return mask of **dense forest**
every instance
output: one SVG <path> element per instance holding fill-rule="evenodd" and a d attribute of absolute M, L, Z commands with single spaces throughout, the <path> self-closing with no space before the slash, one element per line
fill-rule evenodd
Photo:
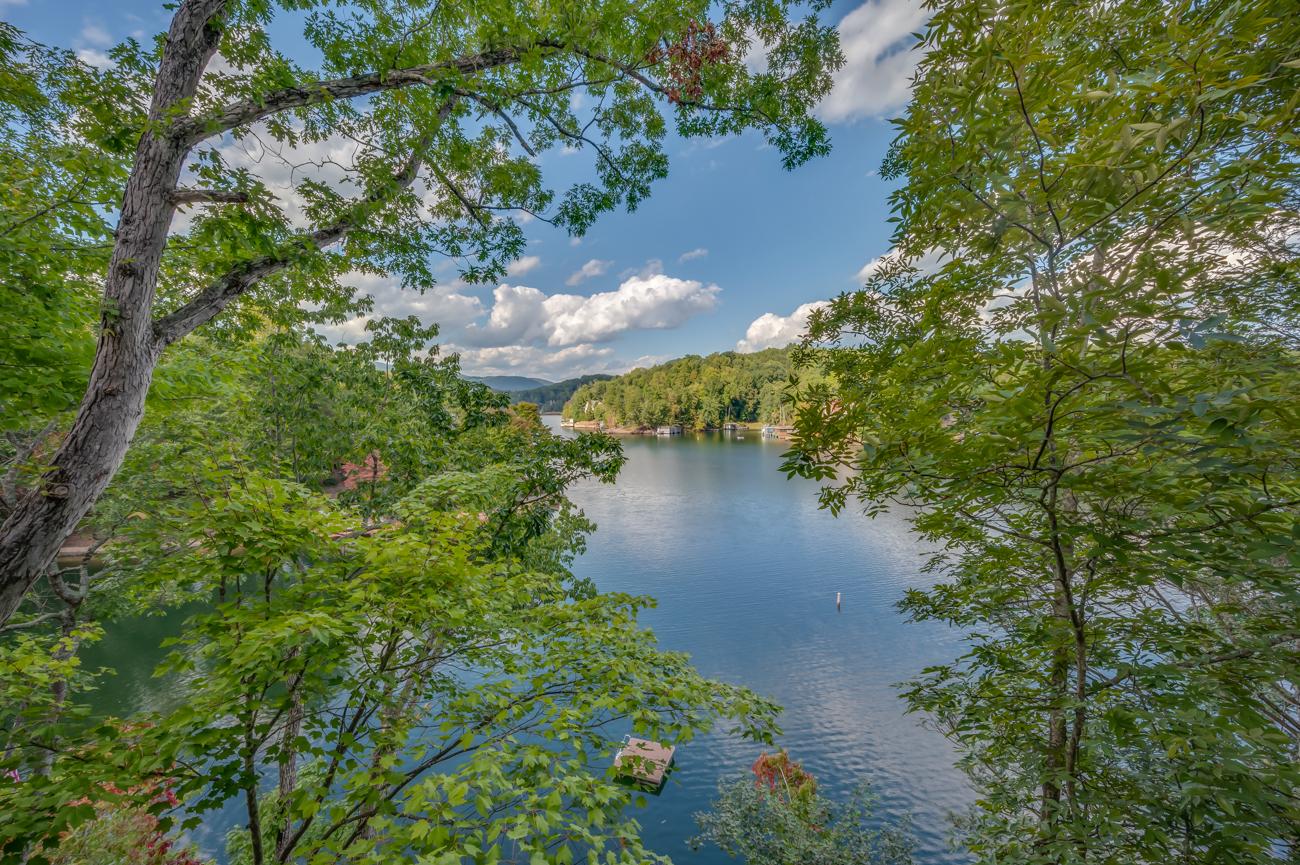
<path fill-rule="evenodd" d="M 537 405 L 540 411 L 550 413 L 559 412 L 578 388 L 589 383 L 613 378 L 606 374 L 590 374 L 553 383 L 511 392 L 510 396 L 513 403 L 528 402 Z"/>
<path fill-rule="evenodd" d="M 801 369 L 796 378 L 789 348 L 765 350 L 748 354 L 725 352 L 702 357 L 691 355 L 649 368 L 637 369 L 607 381 L 599 381 L 579 387 L 561 410 L 564 417 L 576 421 L 602 420 L 610 427 L 648 426 L 678 424 L 691 429 L 714 429 L 728 422 L 785 424 L 792 421 L 794 414 L 790 394 L 792 379 L 811 384 L 816 375 L 811 369 Z"/>

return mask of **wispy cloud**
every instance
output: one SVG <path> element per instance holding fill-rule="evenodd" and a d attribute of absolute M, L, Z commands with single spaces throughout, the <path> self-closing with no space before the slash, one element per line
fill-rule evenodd
<path fill-rule="evenodd" d="M 681 254 L 677 259 L 680 264 L 688 261 L 705 257 L 709 254 L 709 249 L 702 247 L 698 247 Z"/>
<path fill-rule="evenodd" d="M 607 272 L 613 261 L 592 258 L 586 262 L 566 279 L 566 284 L 570 286 L 576 286 L 587 279 L 603 275 Z"/>

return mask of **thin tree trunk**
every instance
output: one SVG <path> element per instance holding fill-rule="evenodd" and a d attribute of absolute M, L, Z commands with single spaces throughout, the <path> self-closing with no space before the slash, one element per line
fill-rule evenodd
<path fill-rule="evenodd" d="M 289 708 L 281 735 L 278 771 L 279 812 L 277 819 L 275 856 L 277 861 L 285 861 L 292 845 L 290 800 L 298 782 L 298 751 L 297 740 L 301 734 L 304 710 L 301 686 L 303 673 L 288 682 Z M 300 655 L 300 649 L 296 646 L 290 652 L 286 660 L 289 665 Z"/>
<path fill-rule="evenodd" d="M 123 197 L 116 241 L 106 277 L 98 343 L 88 387 L 69 432 L 40 483 L 19 502 L 0 529 L 0 624 L 9 619 L 32 584 L 49 568 L 63 542 L 72 533 L 119 468 L 143 414 L 145 400 L 162 347 L 153 330 L 152 311 L 159 268 L 175 204 L 174 194 L 190 144 L 178 135 L 162 133 L 172 128 L 171 115 L 195 94 L 201 74 L 216 49 L 220 34 L 219 21 L 228 0 L 184 0 L 173 17 L 155 83 L 148 125 L 140 138 Z"/>

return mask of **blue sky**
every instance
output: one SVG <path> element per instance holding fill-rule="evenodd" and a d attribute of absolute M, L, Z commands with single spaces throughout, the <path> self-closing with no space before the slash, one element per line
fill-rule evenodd
<path fill-rule="evenodd" d="M 832 130 L 833 154 L 787 173 L 775 153 L 754 134 L 714 142 L 669 140 L 670 174 L 636 212 L 605 215 L 579 244 L 542 222 L 528 223 L 529 249 L 502 286 L 466 286 L 453 279 L 424 296 L 401 291 L 390 281 L 358 275 L 356 286 L 375 297 L 378 313 L 413 314 L 442 323 L 444 343 L 461 354 L 467 373 L 533 375 L 553 380 L 588 372 L 614 372 L 682 355 L 784 344 L 797 336 L 810 305 L 856 286 L 863 267 L 889 250 L 888 185 L 876 175 L 892 132 L 886 119 L 902 109 L 914 55 L 907 36 L 924 22 L 918 0 L 841 0 L 826 16 L 839 25 L 847 62 L 829 99 L 816 109 Z M 103 62 L 105 48 L 129 36 L 148 37 L 165 28 L 169 15 L 158 0 L 0 0 L 0 16 L 42 42 L 78 50 L 88 62 Z M 556 188 L 590 170 L 590 155 L 552 152 L 541 157 L 550 182 Z M 288 54 L 304 44 L 293 20 L 283 20 L 271 34 Z M 349 340 L 360 331 L 362 321 L 329 331 L 331 337 Z"/>

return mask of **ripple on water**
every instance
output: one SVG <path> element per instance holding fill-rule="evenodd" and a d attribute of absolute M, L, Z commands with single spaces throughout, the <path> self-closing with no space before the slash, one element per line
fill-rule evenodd
<path fill-rule="evenodd" d="M 907 588 L 930 583 L 920 571 L 924 549 L 901 518 L 832 517 L 817 506 L 815 485 L 785 479 L 778 469 L 782 447 L 766 443 L 686 436 L 669 440 L 625 439 L 628 462 L 616 486 L 585 484 L 573 496 L 600 528 L 574 569 L 604 589 L 655 596 L 659 605 L 642 616 L 666 648 L 687 651 L 704 675 L 750 687 L 784 705 L 781 743 L 815 775 L 826 793 L 840 798 L 863 779 L 870 779 L 880 799 L 879 813 L 887 819 L 912 814 L 922 865 L 946 865 L 967 861 L 947 848 L 948 814 L 966 807 L 972 795 L 945 740 L 906 712 L 895 684 L 961 652 L 959 636 L 930 623 L 908 624 L 894 606 Z M 670 784 L 641 815 L 648 842 L 681 863 L 708 865 L 729 861 L 716 851 L 689 852 L 684 840 L 695 830 L 692 815 L 709 807 L 720 779 L 745 774 L 761 747 L 718 732 L 682 746 Z M 843 610 L 835 611 L 835 592 L 843 593 Z"/>
<path fill-rule="evenodd" d="M 703 675 L 750 687 L 784 706 L 780 743 L 818 777 L 822 790 L 839 798 L 865 777 L 872 781 L 885 819 L 911 813 L 919 843 L 918 865 L 958 865 L 968 858 L 947 850 L 948 813 L 963 808 L 973 798 L 944 739 L 907 714 L 894 685 L 960 653 L 962 643 L 955 633 L 934 624 L 907 624 L 894 606 L 907 588 L 929 584 L 919 569 L 923 548 L 901 518 L 832 517 L 817 506 L 815 485 L 788 481 L 778 470 L 783 444 L 749 437 L 744 441 L 691 436 L 625 440 L 629 461 L 616 485 L 584 484 L 573 497 L 600 526 L 573 570 L 606 590 L 652 595 L 660 604 L 641 616 L 666 648 L 688 652 Z M 710 807 L 719 779 L 744 775 L 761 748 L 718 730 L 682 746 L 668 788 L 639 815 L 648 844 L 684 865 L 718 865 L 730 861 L 715 849 L 693 854 L 684 843 L 695 830 L 693 814 Z M 122 672 L 97 696 L 98 711 L 120 714 L 166 703 L 175 683 L 151 677 L 160 638 L 176 632 L 185 611 L 164 619 L 140 621 L 96 646 L 85 665 L 110 664 Z M 194 836 L 207 854 L 219 853 L 226 828 L 241 823 L 240 805 L 234 801 L 209 816 Z M 835 592 L 843 592 L 843 609 L 835 610 Z"/>

